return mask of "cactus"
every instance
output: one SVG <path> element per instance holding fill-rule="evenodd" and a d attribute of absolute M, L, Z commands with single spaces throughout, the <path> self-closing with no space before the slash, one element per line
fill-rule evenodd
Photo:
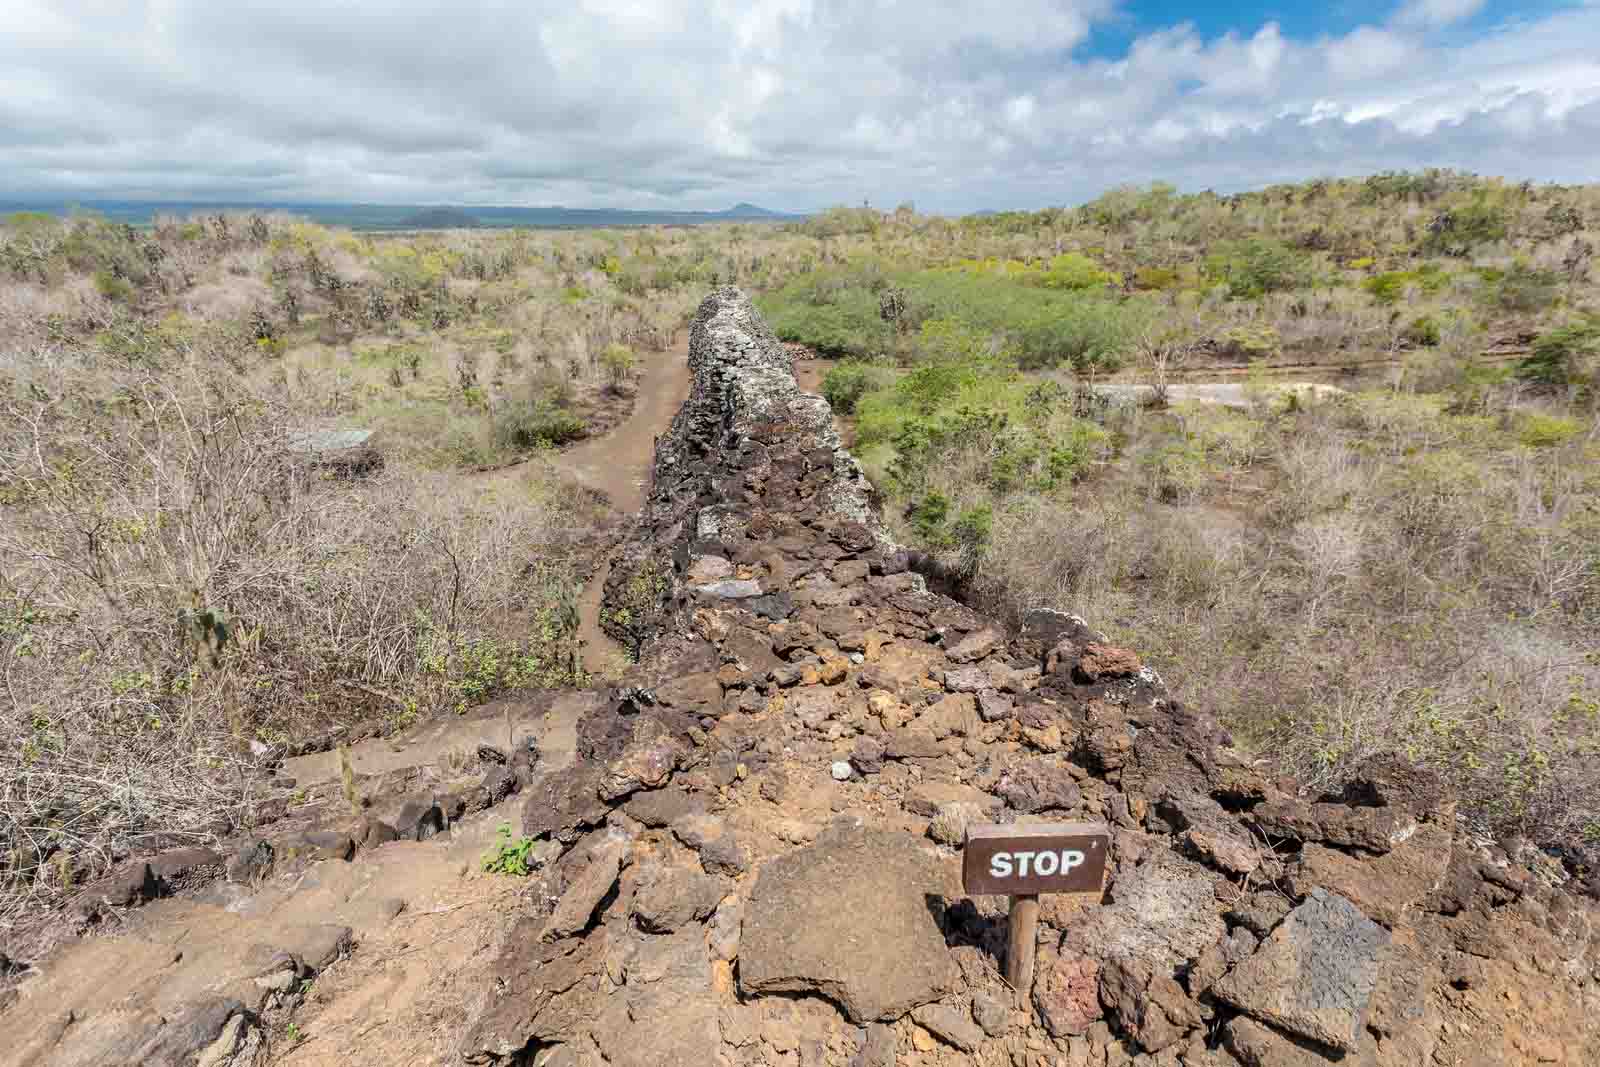
<path fill-rule="evenodd" d="M 230 634 L 227 622 L 223 613 L 215 609 L 203 607 L 198 590 L 192 594 L 192 609 L 180 609 L 177 615 L 178 627 L 187 634 L 194 647 L 194 654 L 197 660 L 208 660 L 213 668 L 220 667 L 220 658 Z"/>
<path fill-rule="evenodd" d="M 359 815 L 364 807 L 364 801 L 357 790 L 352 762 L 348 747 L 341 743 L 337 749 L 340 767 L 342 790 L 344 796 L 353 813 Z"/>

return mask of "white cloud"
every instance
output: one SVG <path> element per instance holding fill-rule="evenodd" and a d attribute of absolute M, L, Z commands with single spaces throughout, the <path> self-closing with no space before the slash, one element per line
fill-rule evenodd
<path fill-rule="evenodd" d="M 1148 32 L 1111 61 L 1075 55 L 1096 25 L 1116 17 L 1114 0 L 1020 0 L 1002 7 L 976 0 L 412 0 L 357 5 L 295 0 L 151 0 L 144 4 L 16 0 L 0 6 L 0 195 L 130 195 L 721 207 L 743 198 L 791 208 L 910 199 L 936 211 L 1073 202 L 1120 181 L 1172 180 L 1184 187 L 1241 187 L 1324 173 L 1435 165 L 1550 179 L 1592 178 L 1600 163 L 1600 7 L 1575 8 L 1477 34 L 1429 32 L 1475 13 L 1473 0 L 1422 0 L 1338 38 L 1292 39 L 1277 24 L 1206 40 L 1189 24 Z"/>
<path fill-rule="evenodd" d="M 1396 14 L 1395 21 L 1400 25 L 1422 27 L 1439 27 L 1453 24 L 1474 15 L 1484 7 L 1485 0 L 1407 0 Z"/>

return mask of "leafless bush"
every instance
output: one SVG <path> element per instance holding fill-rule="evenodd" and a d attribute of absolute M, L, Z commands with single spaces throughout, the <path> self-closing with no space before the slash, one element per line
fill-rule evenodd
<path fill-rule="evenodd" d="M 251 800 L 250 742 L 305 738 L 351 714 L 380 714 L 400 723 L 477 699 L 501 685 L 561 681 L 561 635 L 540 612 L 571 584 L 564 543 L 579 524 L 536 483 L 500 497 L 486 497 L 459 482 L 397 470 L 359 481 L 313 469 L 285 448 L 296 421 L 276 397 L 248 390 L 201 352 L 167 369 L 122 366 L 92 353 L 29 352 L 0 407 L 0 879 L 0 921 L 88 877 L 119 851 L 153 841 L 213 839 L 235 824 Z"/>

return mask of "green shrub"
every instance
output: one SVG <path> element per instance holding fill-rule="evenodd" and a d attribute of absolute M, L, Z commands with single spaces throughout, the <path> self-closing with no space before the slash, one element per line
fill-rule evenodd
<path fill-rule="evenodd" d="M 1414 276 L 1410 272 L 1390 271 L 1369 277 L 1362 282 L 1362 288 L 1374 297 L 1377 302 L 1386 306 L 1395 304 L 1404 296 L 1406 288 L 1412 281 Z"/>
<path fill-rule="evenodd" d="M 1277 355 L 1282 349 L 1281 338 L 1276 329 L 1269 325 L 1253 324 L 1228 328 L 1216 341 L 1218 355 L 1225 359 L 1247 363 L 1267 359 Z"/>
<path fill-rule="evenodd" d="M 1559 277 L 1554 272 L 1537 269 L 1518 262 L 1490 282 L 1489 295 L 1493 303 L 1501 309 L 1510 312 L 1534 312 L 1544 309 L 1554 302 L 1559 288 Z"/>
<path fill-rule="evenodd" d="M 893 327 L 881 318 L 878 297 L 863 285 L 841 279 L 838 285 L 828 284 L 835 279 L 825 273 L 791 283 L 777 292 L 761 298 L 758 302 L 770 326 L 780 339 L 804 344 L 825 355 L 862 359 L 887 351 L 893 339 Z"/>
<path fill-rule="evenodd" d="M 1441 341 L 1441 330 L 1437 321 L 1432 316 L 1424 315 L 1413 319 L 1402 332 L 1401 337 L 1411 344 L 1421 347 L 1437 347 Z"/>
<path fill-rule="evenodd" d="M 1133 282 L 1135 288 L 1147 291 L 1164 291 L 1176 288 L 1180 285 L 1180 274 L 1175 268 L 1147 266 L 1138 268 L 1134 273 Z"/>
<path fill-rule="evenodd" d="M 1527 413 L 1521 419 L 1517 430 L 1518 442 L 1529 447 L 1550 447 L 1562 444 L 1581 433 L 1586 428 L 1579 420 L 1568 417 L 1538 413 Z"/>
<path fill-rule="evenodd" d="M 1600 352 L 1600 322 L 1576 322 L 1548 331 L 1536 339 L 1529 355 L 1518 364 L 1517 376 L 1524 380 L 1546 385 L 1563 385 L 1583 380 L 1588 376 L 1586 364 Z"/>
<path fill-rule="evenodd" d="M 1507 212 L 1499 204 L 1491 202 L 1485 194 L 1479 192 L 1470 203 L 1439 214 L 1432 221 L 1420 245 L 1421 250 L 1430 254 L 1465 256 L 1475 246 L 1505 239 L 1507 232 Z"/>
<path fill-rule="evenodd" d="M 990 543 L 993 529 L 993 514 L 991 505 L 983 504 L 962 512 L 952 524 L 949 538 L 954 547 L 959 551 L 963 570 L 970 574 L 975 571 Z"/>
<path fill-rule="evenodd" d="M 1205 448 L 1196 440 L 1176 439 L 1154 447 L 1139 460 L 1146 474 L 1149 495 L 1156 499 L 1173 502 L 1190 499 L 1206 484 L 1211 472 L 1207 462 Z"/>
<path fill-rule="evenodd" d="M 1209 277 L 1227 285 L 1229 295 L 1237 299 L 1257 298 L 1268 293 L 1290 290 L 1308 285 L 1312 276 L 1311 263 L 1304 254 L 1276 240 L 1264 238 L 1250 238 L 1222 243 L 1206 260 L 1206 272 Z"/>
<path fill-rule="evenodd" d="M 635 354 L 629 347 L 620 343 L 612 342 L 601 352 L 600 361 L 606 373 L 609 384 L 614 388 L 625 384 L 635 364 Z"/>
<path fill-rule="evenodd" d="M 582 438 L 587 432 L 586 422 L 579 416 L 543 397 L 514 400 L 503 405 L 493 414 L 493 432 L 496 443 L 501 447 L 522 450 L 557 446 Z"/>
<path fill-rule="evenodd" d="M 133 286 L 125 279 L 117 276 L 108 270 L 102 269 L 94 272 L 93 279 L 96 290 L 105 298 L 117 302 L 125 302 L 131 298 L 134 291 Z"/>
<path fill-rule="evenodd" d="M 908 508 L 906 513 L 919 537 L 927 544 L 941 547 L 947 543 L 944 526 L 949 516 L 951 503 L 945 495 L 939 492 L 932 492 L 916 501 Z"/>
<path fill-rule="evenodd" d="M 822 393 L 836 414 L 848 415 L 854 413 L 857 402 L 872 384 L 868 366 L 854 362 L 847 362 L 835 366 L 828 371 L 822 382 Z"/>
<path fill-rule="evenodd" d="M 873 234 L 882 222 L 882 214 L 868 207 L 855 208 L 844 206 L 836 206 L 808 219 L 797 227 L 804 233 L 817 237 L 826 237 L 850 234 Z"/>
<path fill-rule="evenodd" d="M 802 342 L 826 354 L 863 359 L 906 348 L 894 326 L 881 318 L 879 291 L 891 286 L 904 292 L 906 309 L 896 324 L 916 333 L 912 346 L 925 354 L 974 356 L 996 347 L 1003 358 L 1015 358 L 1027 368 L 1068 365 L 1081 372 L 1116 369 L 1130 343 L 1152 311 L 1140 301 L 1123 302 L 1083 290 L 1052 289 L 1030 284 L 1026 268 L 1014 272 L 999 263 L 892 274 L 873 261 L 799 278 L 757 302 L 776 334 L 784 340 Z"/>
<path fill-rule="evenodd" d="M 1114 276 L 1087 257 L 1079 253 L 1073 252 L 1055 256 L 1044 271 L 1036 278 L 1036 283 L 1044 288 L 1070 290 L 1081 290 L 1102 287 L 1115 280 Z"/>

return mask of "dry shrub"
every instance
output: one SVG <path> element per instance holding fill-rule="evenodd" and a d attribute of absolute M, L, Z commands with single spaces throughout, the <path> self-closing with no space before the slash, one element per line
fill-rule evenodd
<path fill-rule="evenodd" d="M 1092 619 L 1151 659 L 1183 698 L 1209 708 L 1246 745 L 1316 789 L 1336 786 L 1363 756 L 1397 750 L 1446 774 L 1479 828 L 1566 846 L 1600 838 L 1600 525 L 1593 504 L 1600 485 L 1581 434 L 1561 448 L 1511 448 L 1495 420 L 1442 417 L 1440 401 L 1399 396 L 1365 396 L 1289 418 L 1265 414 L 1257 484 L 1233 488 L 1219 480 L 1182 505 L 1151 502 L 1135 468 L 1074 489 L 1069 498 L 1014 501 L 998 519 L 978 580 L 986 596 L 1012 613 L 1034 606 L 1064 607 Z M 1194 437 L 1205 438 L 1209 419 L 1231 428 L 1238 414 L 1186 413 Z"/>
<path fill-rule="evenodd" d="M 198 285 L 184 294 L 180 302 L 183 311 L 205 321 L 221 323 L 241 323 L 255 308 L 270 308 L 275 298 L 271 288 L 258 277 L 224 275 L 216 281 Z"/>
<path fill-rule="evenodd" d="M 352 716 L 386 715 L 398 725 L 435 711 L 459 708 L 503 686 L 571 682 L 572 541 L 589 520 L 534 473 L 505 493 L 485 494 L 469 483 L 397 469 L 361 480 L 310 465 L 287 448 L 297 423 L 276 396 L 246 390 L 241 376 L 216 372 L 224 356 L 200 343 L 155 368 L 119 364 L 86 350 L 25 352 L 0 403 L 0 794 L 0 922 L 88 877 L 121 851 L 162 842 L 215 839 L 237 823 L 252 800 L 251 743 L 312 736 Z"/>

